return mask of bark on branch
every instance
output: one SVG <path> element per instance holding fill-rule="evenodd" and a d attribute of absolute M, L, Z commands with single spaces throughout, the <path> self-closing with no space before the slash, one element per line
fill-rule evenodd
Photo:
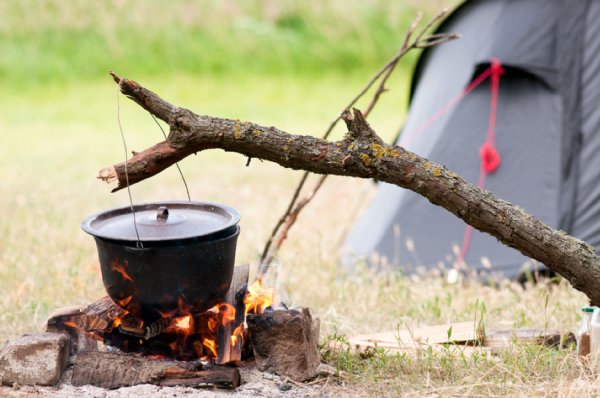
<path fill-rule="evenodd" d="M 478 188 L 444 166 L 432 162 L 400 147 L 385 144 L 368 124 L 360 111 L 356 109 L 346 111 L 341 115 L 349 131 L 341 141 L 331 142 L 310 136 L 289 134 L 274 127 L 267 127 L 252 123 L 195 114 L 189 110 L 172 105 L 137 83 L 112 74 L 121 91 L 149 112 L 169 124 L 170 132 L 167 140 L 133 156 L 127 163 L 129 182 L 133 184 L 155 175 L 188 155 L 208 149 L 218 148 L 277 163 L 286 168 L 300 169 L 319 174 L 329 174 L 365 178 L 373 178 L 417 192 L 434 204 L 443 207 L 472 226 L 495 237 L 501 242 L 542 263 L 565 278 L 577 289 L 585 293 L 594 305 L 600 305 L 600 261 L 593 247 L 561 231 L 555 230 L 525 212 L 485 190 Z M 101 171 L 99 177 L 105 181 L 118 180 L 116 191 L 126 187 L 125 163 L 120 163 Z"/>

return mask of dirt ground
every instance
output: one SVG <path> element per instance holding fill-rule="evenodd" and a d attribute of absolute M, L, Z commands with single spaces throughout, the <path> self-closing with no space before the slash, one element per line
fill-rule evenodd
<path fill-rule="evenodd" d="M 147 384 L 110 390 L 91 386 L 76 387 L 66 384 L 62 384 L 58 387 L 36 387 L 28 386 L 0 387 L 0 397 L 19 397 L 86 398 L 138 398 L 145 397 L 166 398 L 187 397 L 185 398 L 206 397 L 255 398 L 264 397 L 272 398 L 289 397 L 321 398 L 347 396 L 356 396 L 356 390 L 339 384 L 334 377 L 321 377 L 307 383 L 295 382 L 280 376 L 258 371 L 253 365 L 239 368 L 243 384 L 235 390 L 229 390 L 208 388 L 172 387 L 163 387 Z"/>

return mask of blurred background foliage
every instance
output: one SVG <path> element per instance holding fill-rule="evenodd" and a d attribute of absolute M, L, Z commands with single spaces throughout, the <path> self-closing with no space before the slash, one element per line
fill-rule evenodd
<path fill-rule="evenodd" d="M 408 25 L 419 9 L 429 15 L 456 1 L 434 0 L 430 1 L 366 0 L 359 1 L 157 0 L 2 0 L 0 6 L 0 209 L 4 209 L 0 226 L 0 338 L 37 328 L 54 307 L 86 304 L 104 294 L 94 242 L 78 228 L 81 220 L 91 213 L 129 203 L 126 190 L 111 195 L 110 188 L 94 179 L 99 169 L 121 161 L 125 157 L 117 123 L 117 104 L 129 150 L 141 150 L 163 139 L 161 133 L 147 113 L 124 97 L 117 100 L 117 88 L 107 73 L 110 68 L 121 75 L 136 80 L 173 103 L 202 113 L 272 125 L 294 133 L 319 135 L 363 85 L 398 50 Z M 289 304 L 310 305 L 323 315 L 324 334 L 332 330 L 355 331 L 387 325 L 406 312 L 387 291 L 405 289 L 384 278 L 377 282 L 353 281 L 374 286 L 351 300 L 344 293 L 356 291 L 339 278 L 337 251 L 344 234 L 372 186 L 353 179 L 332 177 L 315 201 L 305 210 L 281 252 L 272 280 Z M 246 159 L 236 154 L 210 150 L 180 162 L 194 199 L 227 203 L 240 211 L 242 231 L 238 244 L 237 263 L 255 263 L 274 224 L 284 210 L 300 173 L 258 160 L 245 168 Z M 404 59 L 369 121 L 388 140 L 395 135 L 404 117 L 411 69 L 418 53 L 412 53 Z M 170 169 L 132 188 L 134 202 L 186 198 L 177 170 Z M 340 137 L 344 130 L 339 128 L 333 138 Z"/>
<path fill-rule="evenodd" d="M 445 7 L 453 7 L 458 0 L 237 0 L 0 0 L 0 265 L 0 340 L 42 328 L 48 313 L 59 307 L 87 304 L 105 295 L 94 240 L 79 229 L 79 222 L 89 214 L 130 202 L 125 190 L 111 195 L 109 187 L 94 178 L 100 168 L 122 161 L 125 156 L 117 123 L 117 105 L 129 150 L 142 150 L 163 139 L 160 131 L 148 114 L 123 96 L 117 97 L 117 87 L 107 73 L 109 69 L 139 82 L 171 102 L 200 113 L 276 126 L 292 133 L 319 135 L 370 78 L 398 49 L 409 23 L 420 9 L 427 18 Z M 332 176 L 295 225 L 271 270 L 268 282 L 288 305 L 312 306 L 321 319 L 322 337 L 335 333 L 346 335 L 453 321 L 466 321 L 485 316 L 486 326 L 549 328 L 568 330 L 577 322 L 575 308 L 586 300 L 566 283 L 540 284 L 526 289 L 516 283 L 488 286 L 467 281 L 450 286 L 443 278 L 404 277 L 397 269 L 384 274 L 361 268 L 347 275 L 338 268 L 337 254 L 345 233 L 373 189 L 371 182 Z M 342 354 L 327 358 L 372 396 L 397 395 L 408 390 L 458 392 L 471 396 L 481 388 L 486 397 L 492 389 L 502 396 L 515 387 L 515 396 L 579 396 L 569 383 L 581 384 L 579 361 L 573 361 L 568 351 L 537 351 L 527 347 L 499 361 L 430 353 L 413 362 L 404 356 L 390 357 L 380 353 L 369 358 Z M 242 214 L 236 262 L 255 264 L 272 227 L 285 208 L 301 173 L 254 159 L 248 168 L 242 155 L 207 150 L 180 162 L 194 199 L 228 203 Z M 411 52 L 400 64 L 368 122 L 389 142 L 403 123 L 412 68 L 419 52 Z M 134 202 L 185 199 L 185 192 L 177 171 L 173 168 L 131 188 Z M 337 139 L 345 132 L 341 126 L 331 138 Z"/>
<path fill-rule="evenodd" d="M 18 86 L 59 83 L 79 80 L 104 78 L 107 70 L 112 68 L 128 76 L 147 77 L 164 74 L 185 74 L 236 77 L 242 75 L 289 75 L 316 76 L 327 74 L 363 75 L 382 65 L 398 47 L 404 31 L 418 9 L 430 13 L 457 2 L 445 0 L 429 1 L 367 0 L 363 1 L 233 0 L 178 0 L 166 2 L 161 0 L 123 0 L 101 1 L 71 0 L 5 0 L 0 3 L 0 78 L 4 83 Z M 418 54 L 412 53 L 404 65 L 410 64 Z"/>

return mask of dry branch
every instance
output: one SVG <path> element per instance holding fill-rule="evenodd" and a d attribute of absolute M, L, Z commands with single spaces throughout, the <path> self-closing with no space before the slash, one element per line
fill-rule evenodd
<path fill-rule="evenodd" d="M 193 153 L 216 148 L 239 153 L 245 156 L 272 161 L 286 168 L 301 169 L 320 174 L 330 174 L 363 178 L 372 178 L 418 192 L 436 205 L 443 207 L 472 226 L 495 237 L 501 242 L 542 263 L 565 278 L 577 289 L 587 294 L 593 304 L 600 304 L 600 260 L 593 247 L 561 231 L 554 230 L 524 211 L 496 197 L 488 191 L 475 186 L 445 167 L 399 147 L 385 144 L 369 126 L 359 110 L 346 111 L 341 115 L 349 131 L 342 141 L 331 142 L 310 136 L 289 134 L 274 127 L 267 127 L 252 123 L 195 114 L 189 110 L 172 105 L 132 80 L 122 79 L 113 74 L 122 92 L 152 114 L 169 124 L 170 132 L 167 140 L 133 156 L 128 162 L 129 181 L 133 184 L 157 174 L 176 162 Z M 125 187 L 124 162 L 100 171 L 99 177 L 105 181 L 118 180 L 117 190 Z"/>
<path fill-rule="evenodd" d="M 363 113 L 366 118 L 374 108 L 383 93 L 387 92 L 386 82 L 393 73 L 400 59 L 412 49 L 429 47 L 459 38 L 459 35 L 452 33 L 442 33 L 425 36 L 432 26 L 442 20 L 447 14 L 447 10 L 443 10 L 431 19 L 419 32 L 415 33 L 422 19 L 422 14 L 418 13 L 409 27 L 405 35 L 399 50 L 382 68 L 373 75 L 361 90 L 344 109 L 351 109 L 378 81 L 379 83 L 368 105 Z M 257 279 L 262 278 L 277 252 L 285 240 L 290 229 L 294 224 L 303 208 L 316 196 L 326 179 L 327 175 L 321 176 L 310 193 L 298 202 L 298 198 L 307 180 L 309 172 L 304 172 L 293 193 L 290 201 L 285 211 L 276 224 L 262 252 L 259 270 L 257 274 Z M 322 138 L 327 139 L 337 124 L 341 120 L 341 116 L 337 115 L 326 130 Z M 275 247 L 271 247 L 275 240 Z"/>

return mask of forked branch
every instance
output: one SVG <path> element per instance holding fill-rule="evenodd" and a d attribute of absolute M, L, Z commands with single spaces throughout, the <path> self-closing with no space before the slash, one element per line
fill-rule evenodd
<path fill-rule="evenodd" d="M 402 57 L 413 49 L 429 47 L 459 38 L 456 33 L 445 33 L 426 35 L 429 30 L 446 16 L 448 10 L 443 10 L 429 21 L 419 32 L 415 33 L 422 19 L 422 14 L 418 13 L 409 27 L 398 51 L 367 83 L 362 89 L 350 102 L 344 109 L 347 110 L 354 106 L 378 81 L 379 83 L 364 113 L 365 119 L 374 108 L 383 94 L 387 91 L 386 84 Z M 307 180 L 309 173 L 304 172 L 292 195 L 291 199 L 284 213 L 279 219 L 266 243 L 261 256 L 257 278 L 261 278 L 268 269 L 275 255 L 287 237 L 289 231 L 302 211 L 318 193 L 328 176 L 326 175 L 321 176 L 311 191 L 296 204 L 300 194 Z M 341 118 L 339 114 L 331 123 L 325 132 L 322 138 L 327 139 Z"/>
<path fill-rule="evenodd" d="M 405 149 L 383 143 L 358 110 L 347 111 L 341 114 L 349 132 L 341 141 L 332 142 L 310 136 L 289 134 L 274 127 L 266 127 L 253 123 L 196 114 L 189 110 L 172 105 L 137 83 L 113 74 L 122 92 L 156 116 L 169 123 L 170 133 L 168 139 L 135 155 L 127 161 L 130 182 L 135 183 L 155 175 L 188 155 L 205 150 L 218 148 L 277 163 L 284 167 L 304 170 L 320 174 L 330 174 L 363 178 L 372 178 L 418 192 L 436 205 L 443 207 L 472 226 L 495 237 L 501 242 L 542 263 L 564 277 L 576 288 L 587 294 L 593 304 L 600 304 L 600 260 L 593 247 L 561 231 L 554 230 L 529 214 L 483 189 L 477 187 L 447 169 Z M 125 187 L 124 162 L 100 171 L 99 179 L 119 181 L 118 190 Z"/>

